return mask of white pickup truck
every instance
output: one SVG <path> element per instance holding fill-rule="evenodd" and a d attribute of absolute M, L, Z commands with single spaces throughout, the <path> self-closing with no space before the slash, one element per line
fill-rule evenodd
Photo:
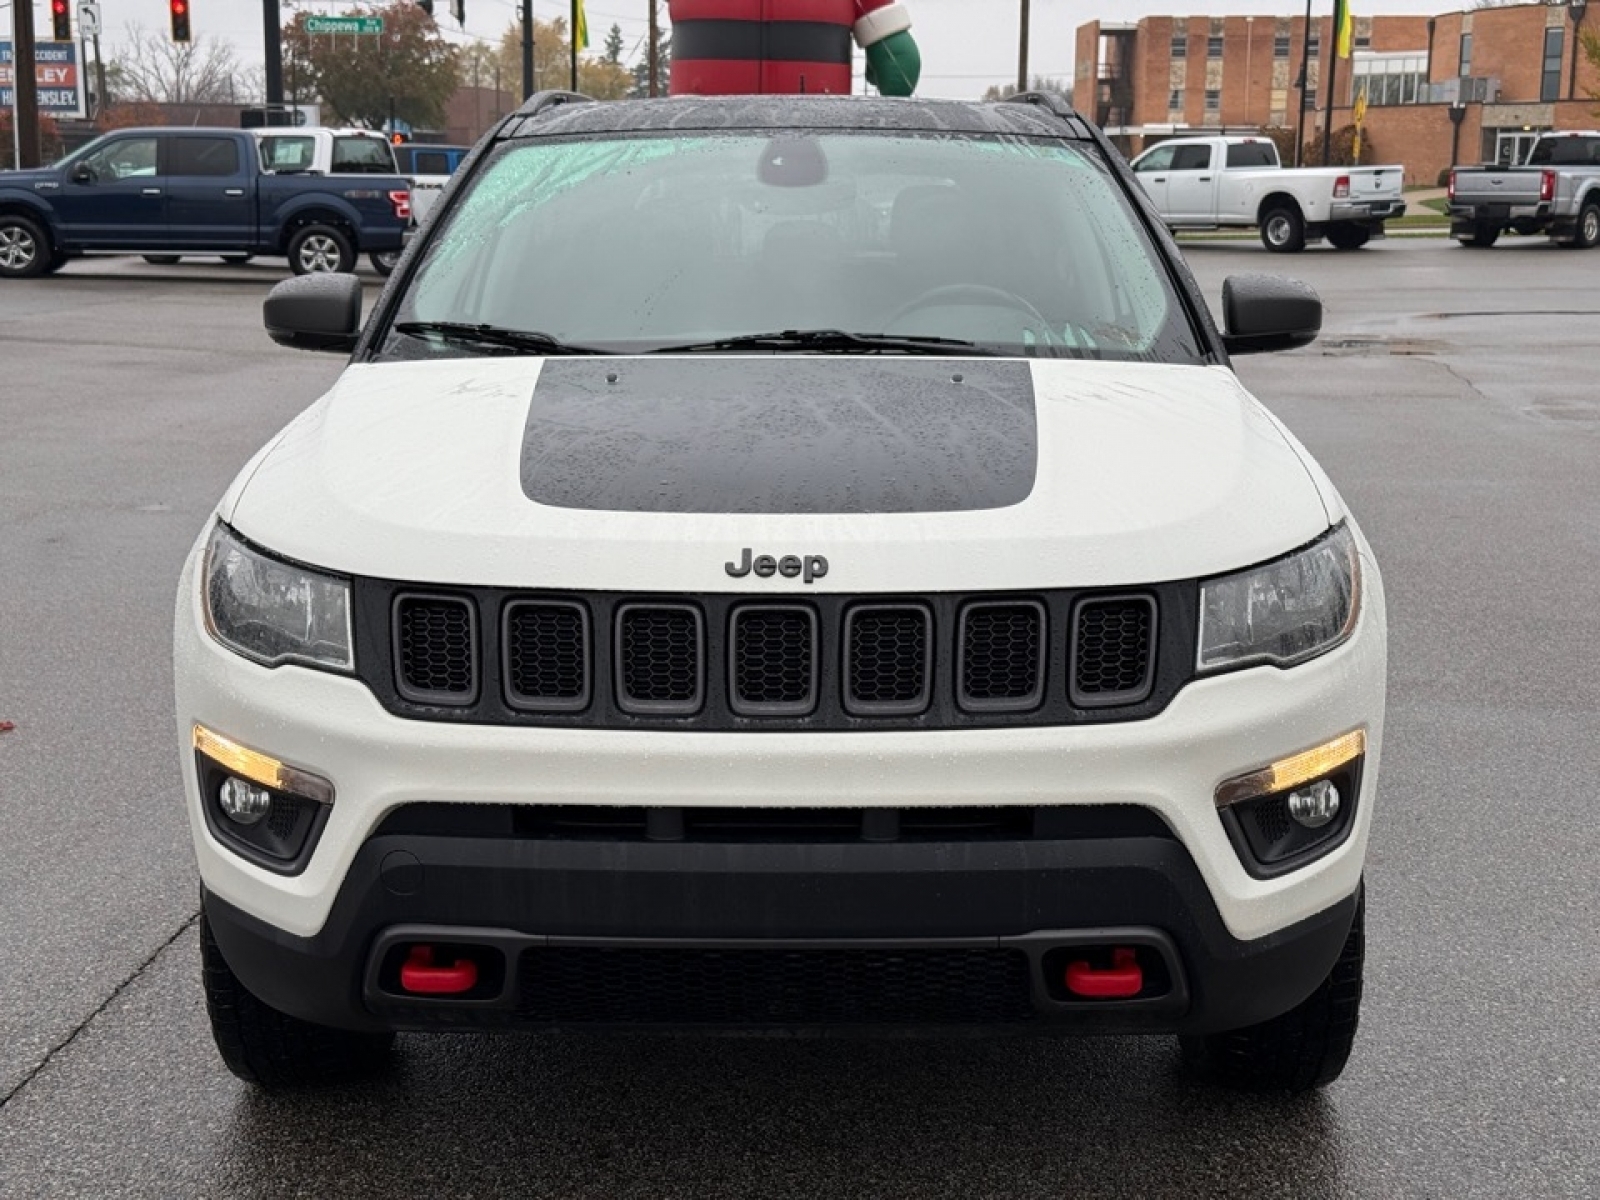
<path fill-rule="evenodd" d="M 1382 236 L 1384 220 L 1404 214 L 1402 166 L 1283 168 L 1274 144 L 1269 138 L 1213 136 L 1171 139 L 1156 145 L 1133 160 L 1132 168 L 1164 221 L 1171 229 L 1259 228 L 1262 242 L 1270 252 L 1297 253 L 1309 242 L 1325 237 L 1337 249 L 1359 249 L 1375 234 Z"/>

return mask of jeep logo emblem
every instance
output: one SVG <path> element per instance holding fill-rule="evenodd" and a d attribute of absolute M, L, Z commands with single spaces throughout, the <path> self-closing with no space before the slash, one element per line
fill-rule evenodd
<path fill-rule="evenodd" d="M 776 559 L 767 555 L 754 556 L 751 548 L 746 547 L 741 550 L 742 558 L 737 562 L 730 561 L 725 564 L 727 574 L 735 578 L 742 578 L 752 573 L 765 579 L 776 574 L 788 578 L 800 578 L 806 585 L 827 575 L 829 567 L 828 560 L 820 555 L 793 556 L 787 555 Z"/>

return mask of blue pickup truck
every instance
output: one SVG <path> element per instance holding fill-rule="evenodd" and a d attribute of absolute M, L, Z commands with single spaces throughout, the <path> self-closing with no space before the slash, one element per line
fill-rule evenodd
<path fill-rule="evenodd" d="M 30 277 L 55 271 L 72 258 L 91 253 L 137 253 L 155 259 L 185 254 L 243 259 L 253 255 L 283 255 L 296 274 L 354 270 L 358 254 L 398 251 L 411 220 L 409 180 L 398 176 L 371 175 L 326 177 L 303 174 L 274 174 L 263 171 L 257 140 L 251 132 L 221 128 L 148 128 L 119 130 L 102 136 L 51 168 L 0 172 L 0 277 Z"/>

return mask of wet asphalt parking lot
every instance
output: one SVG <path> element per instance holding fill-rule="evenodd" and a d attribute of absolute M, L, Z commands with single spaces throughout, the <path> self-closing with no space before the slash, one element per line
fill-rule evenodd
<path fill-rule="evenodd" d="M 1320 1095 L 1290 1100 L 1221 1094 L 1187 1081 L 1166 1038 L 989 1043 L 403 1036 L 394 1072 L 373 1084 L 293 1096 L 261 1096 L 226 1073 L 211 1047 L 197 974 L 197 884 L 179 790 L 168 651 L 178 566 L 212 505 L 248 455 L 337 375 L 341 360 L 275 348 L 260 330 L 260 301 L 282 264 L 154 269 L 125 259 L 73 264 L 53 280 L 0 282 L 0 718 L 16 725 L 0 736 L 0 1196 L 760 1196 L 1591 1197 L 1600 1193 L 1600 827 L 1600 257 L 1515 237 L 1484 253 L 1437 239 L 1390 239 L 1359 252 L 1270 257 L 1253 241 L 1191 241 L 1185 252 L 1215 310 L 1226 274 L 1276 270 L 1312 282 L 1328 305 L 1324 338 L 1306 351 L 1238 360 L 1238 372 L 1324 463 L 1362 521 L 1384 568 L 1391 626 L 1391 690 L 1384 774 L 1369 858 L 1367 989 L 1361 1034 L 1345 1077 Z"/>

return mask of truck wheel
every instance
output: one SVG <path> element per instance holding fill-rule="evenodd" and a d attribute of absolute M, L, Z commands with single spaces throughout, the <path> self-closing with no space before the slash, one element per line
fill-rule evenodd
<path fill-rule="evenodd" d="M 168 266 L 177 264 L 180 260 L 180 255 L 147 255 L 142 256 L 145 262 L 153 265 Z"/>
<path fill-rule="evenodd" d="M 1261 240 L 1269 251 L 1281 253 L 1297 253 L 1304 249 L 1305 241 L 1305 228 L 1303 219 L 1297 208 L 1292 205 L 1285 204 L 1272 207 L 1263 214 L 1260 227 Z"/>
<path fill-rule="evenodd" d="M 1367 244 L 1371 236 L 1371 230 L 1366 226 L 1354 224 L 1335 224 L 1328 227 L 1326 238 L 1334 248 L 1341 250 L 1356 250 Z"/>
<path fill-rule="evenodd" d="M 34 277 L 47 272 L 55 256 L 42 229 L 31 219 L 18 215 L 0 215 L 0 277 L 23 278 Z"/>
<path fill-rule="evenodd" d="M 1578 218 L 1573 244 L 1575 248 L 1590 249 L 1600 244 L 1600 204 L 1587 203 L 1582 209 Z"/>
<path fill-rule="evenodd" d="M 1475 223 L 1470 233 L 1463 235 L 1458 239 L 1463 246 L 1471 247 L 1486 248 L 1492 247 L 1497 241 L 1501 231 L 1498 225 L 1482 223 Z"/>
<path fill-rule="evenodd" d="M 395 1036 L 391 1033 L 365 1034 L 318 1025 L 278 1012 L 250 993 L 226 963 L 202 913 L 200 928 L 202 972 L 208 1013 L 216 1046 L 227 1068 L 239 1078 L 267 1089 L 326 1084 L 370 1076 L 386 1066 Z"/>
<path fill-rule="evenodd" d="M 1218 1034 L 1179 1037 L 1182 1051 L 1188 1069 L 1213 1082 L 1241 1090 L 1304 1092 L 1327 1085 L 1339 1077 L 1348 1059 L 1357 1029 L 1362 988 L 1364 948 L 1364 888 L 1346 941 L 1330 973 L 1313 994 L 1289 1012 L 1262 1023 Z"/>
<path fill-rule="evenodd" d="M 328 272 L 349 273 L 355 269 L 356 254 L 348 236 L 336 227 L 325 225 L 309 225 L 296 230 L 289 240 L 287 251 L 292 271 L 297 275 Z"/>
<path fill-rule="evenodd" d="M 369 260 L 374 270 L 384 277 L 388 277 L 393 271 L 401 255 L 399 251 L 375 252 L 369 255 Z"/>

